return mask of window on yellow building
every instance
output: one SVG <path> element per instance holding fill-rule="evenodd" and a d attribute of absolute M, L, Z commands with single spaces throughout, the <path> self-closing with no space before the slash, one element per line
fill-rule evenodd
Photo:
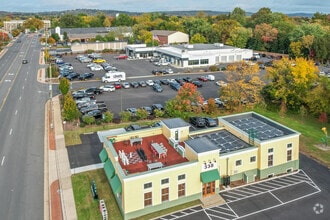
<path fill-rule="evenodd" d="M 287 150 L 287 161 L 291 161 L 292 159 L 292 150 Z"/>
<path fill-rule="evenodd" d="M 151 182 L 149 183 L 145 183 L 144 185 L 144 189 L 147 189 L 152 187 L 152 183 Z"/>
<path fill-rule="evenodd" d="M 178 180 L 184 180 L 185 178 L 185 174 L 180 175 L 178 176 Z"/>
<path fill-rule="evenodd" d="M 268 167 L 274 166 L 273 165 L 273 155 L 268 155 Z"/>
<path fill-rule="evenodd" d="M 292 143 L 288 144 L 287 143 L 287 148 L 290 149 L 292 148 Z"/>
<path fill-rule="evenodd" d="M 167 179 L 162 179 L 161 182 L 161 184 L 165 184 L 169 183 L 169 178 L 165 178 Z"/>
<path fill-rule="evenodd" d="M 256 156 L 252 156 L 251 158 L 250 156 L 250 161 L 251 163 L 256 162 Z"/>
<path fill-rule="evenodd" d="M 144 206 L 148 206 L 152 205 L 152 192 L 146 192 L 148 193 L 144 193 Z"/>
<path fill-rule="evenodd" d="M 237 166 L 241 166 L 242 164 L 242 160 L 236 160 L 235 165 Z"/>
<path fill-rule="evenodd" d="M 169 188 L 167 187 L 168 188 L 163 188 L 162 191 L 162 202 L 170 200 L 169 199 Z"/>
<path fill-rule="evenodd" d="M 178 197 L 186 196 L 185 195 L 185 183 L 182 183 L 178 185 Z"/>

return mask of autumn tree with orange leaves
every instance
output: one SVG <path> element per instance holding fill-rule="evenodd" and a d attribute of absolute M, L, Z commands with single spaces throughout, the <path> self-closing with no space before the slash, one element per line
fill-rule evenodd
<path fill-rule="evenodd" d="M 190 83 L 186 83 L 179 89 L 178 93 L 175 98 L 168 101 L 166 103 L 165 109 L 168 115 L 172 117 L 179 117 L 186 118 L 192 113 L 193 113 L 197 114 L 202 112 L 202 108 L 204 100 L 203 96 L 201 94 L 197 89 L 197 88 L 194 84 Z"/>

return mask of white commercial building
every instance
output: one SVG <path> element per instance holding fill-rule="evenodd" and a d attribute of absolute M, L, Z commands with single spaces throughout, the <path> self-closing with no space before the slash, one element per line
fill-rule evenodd
<path fill-rule="evenodd" d="M 128 45 L 126 48 L 126 54 L 131 57 L 136 58 L 147 58 L 153 56 L 157 56 L 163 58 L 172 64 L 178 67 L 199 67 L 215 65 L 222 63 L 230 63 L 242 61 L 242 60 L 251 58 L 253 55 L 253 50 L 247 49 L 243 49 L 225 45 L 220 43 L 216 43 L 214 44 L 194 44 L 174 45 L 162 47 L 151 47 L 149 48 L 144 45 Z"/>

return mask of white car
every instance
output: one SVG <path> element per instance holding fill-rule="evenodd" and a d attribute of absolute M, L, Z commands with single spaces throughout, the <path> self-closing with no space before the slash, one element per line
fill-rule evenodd
<path fill-rule="evenodd" d="M 122 85 L 122 87 L 126 89 L 130 88 L 130 84 L 127 82 L 123 82 Z"/>
<path fill-rule="evenodd" d="M 105 92 L 112 92 L 116 90 L 114 86 L 109 84 L 102 86 L 99 88 L 101 89 Z"/>
<path fill-rule="evenodd" d="M 90 67 L 91 71 L 96 71 L 103 70 L 102 66 L 98 65 L 94 66 L 92 66 Z"/>
<path fill-rule="evenodd" d="M 221 80 L 220 80 L 216 82 L 216 86 L 217 85 L 221 87 L 226 87 L 227 85 L 227 83 Z"/>
<path fill-rule="evenodd" d="M 153 84 L 155 83 L 151 80 L 146 80 L 146 84 L 149 86 L 155 85 Z"/>

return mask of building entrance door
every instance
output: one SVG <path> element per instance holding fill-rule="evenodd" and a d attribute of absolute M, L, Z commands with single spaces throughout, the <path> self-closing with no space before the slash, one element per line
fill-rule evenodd
<path fill-rule="evenodd" d="M 203 185 L 203 197 L 207 196 L 212 195 L 215 193 L 215 181 L 211 181 L 213 182 L 205 183 Z"/>

